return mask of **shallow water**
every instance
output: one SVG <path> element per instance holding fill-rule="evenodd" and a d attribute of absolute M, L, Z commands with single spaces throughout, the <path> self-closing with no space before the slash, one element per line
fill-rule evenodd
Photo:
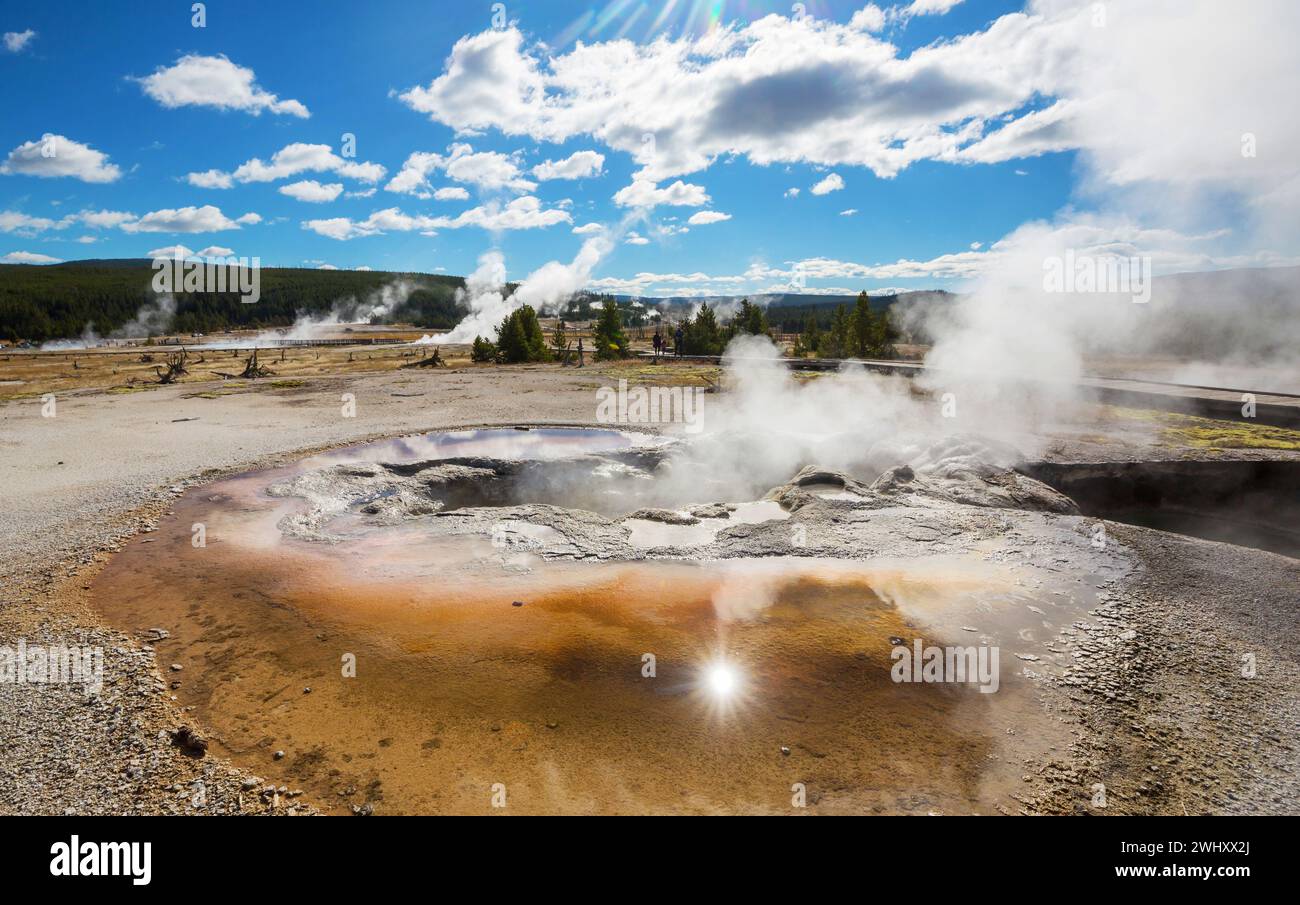
<path fill-rule="evenodd" d="M 561 455 L 629 446 L 638 439 L 614 432 L 496 432 L 399 440 L 311 458 L 284 469 L 240 476 L 186 493 L 156 532 L 136 539 L 108 564 L 93 591 L 108 619 L 133 634 L 161 626 L 171 635 L 156 644 L 160 664 L 179 663 L 177 696 L 214 735 L 212 748 L 278 783 L 309 790 L 328 810 L 371 801 L 380 813 L 489 813 L 494 783 L 505 784 L 510 810 L 528 813 L 789 812 L 796 782 L 819 813 L 990 812 L 1021 786 L 1022 760 L 1069 742 L 1040 712 L 1013 652 L 1079 612 L 1079 606 L 1027 587 L 1009 567 L 970 559 L 940 558 L 898 563 L 775 557 L 694 563 L 665 560 L 602 563 L 551 561 L 500 547 L 484 536 L 433 536 L 420 521 L 363 532 L 333 544 L 286 539 L 274 526 L 301 501 L 269 497 L 266 487 L 302 470 L 343 462 L 420 461 L 440 455 Z M 892 638 L 933 644 L 1002 644 L 999 692 L 984 695 L 973 685 L 897 684 L 890 678 Z M 721 661 L 735 678 L 734 693 L 710 692 L 709 671 Z M 732 512 L 735 521 L 766 521 L 772 503 Z M 549 529 L 516 521 L 509 529 L 540 540 Z M 207 546 L 190 543 L 195 523 L 206 525 Z"/>

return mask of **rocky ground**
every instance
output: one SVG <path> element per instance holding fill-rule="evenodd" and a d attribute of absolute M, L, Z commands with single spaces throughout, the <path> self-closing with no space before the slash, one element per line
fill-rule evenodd
<path fill-rule="evenodd" d="M 6 482 L 6 504 L 0 511 L 0 642 L 76 644 L 104 648 L 106 686 L 94 697 L 65 686 L 43 688 L 0 683 L 0 812 L 13 813 L 313 813 L 313 803 L 203 753 L 203 730 L 168 694 L 168 665 L 156 663 L 148 637 L 130 637 L 104 626 L 86 599 L 91 576 L 126 537 L 149 529 L 184 487 L 245 469 L 281 462 L 301 452 L 407 432 L 480 424 L 591 422 L 598 374 L 546 369 L 496 369 L 309 381 L 305 386 L 196 398 L 194 386 L 117 397 L 95 394 L 60 399 L 57 417 L 41 418 L 39 399 L 0 407 L 0 477 Z M 809 555 L 916 556 L 967 550 L 1008 557 L 1040 570 L 1104 575 L 1095 608 L 1060 632 L 1025 669 L 1037 674 L 1044 706 L 1069 727 L 1076 743 L 1028 769 L 1021 801 L 1025 813 L 1295 813 L 1300 806 L 1296 749 L 1300 571 L 1295 559 L 1109 524 L 1106 549 L 1088 543 L 1092 528 L 1061 495 L 1010 470 L 948 456 L 889 472 L 870 484 L 814 467 L 770 495 L 807 527 L 807 545 L 792 551 L 788 524 L 734 525 L 723 530 L 701 556 Z M 565 530 L 571 549 L 634 556 L 610 520 L 535 503 L 517 517 Z M 458 531 L 487 529 L 473 521 L 500 518 L 466 509 L 445 520 Z M 340 414 L 344 393 L 356 396 L 356 418 Z M 830 499 L 806 488 L 830 484 L 846 499 Z M 1253 655 L 1254 677 L 1241 675 L 1246 654 Z M 1065 439 L 1054 455 L 1079 454 Z"/>

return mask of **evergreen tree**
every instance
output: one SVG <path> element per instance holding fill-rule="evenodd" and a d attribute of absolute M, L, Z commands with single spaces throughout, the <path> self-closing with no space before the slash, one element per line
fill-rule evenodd
<path fill-rule="evenodd" d="M 815 357 L 818 353 L 821 342 L 821 333 L 817 323 L 816 313 L 809 311 L 800 340 L 803 356 Z"/>
<path fill-rule="evenodd" d="M 611 296 L 603 302 L 600 314 L 594 329 L 595 357 L 599 360 L 603 360 L 628 357 L 628 340 L 622 326 L 622 320 L 615 300 Z"/>
<path fill-rule="evenodd" d="M 849 315 L 847 307 L 843 304 L 836 306 L 832 319 L 830 331 L 827 337 L 827 357 L 836 358 L 848 357 L 851 353 L 851 345 Z"/>
<path fill-rule="evenodd" d="M 558 319 L 552 335 L 552 344 L 557 355 L 563 355 L 568 346 L 568 340 L 566 326 L 564 319 L 562 317 Z"/>
<path fill-rule="evenodd" d="M 497 359 L 497 349 L 495 345 L 481 336 L 476 336 L 474 340 L 471 352 L 471 361 L 480 363 L 495 362 Z"/>
<path fill-rule="evenodd" d="M 859 358 L 873 357 L 877 347 L 876 337 L 877 333 L 876 318 L 872 311 L 867 293 L 863 290 L 858 296 L 850 320 L 851 356 Z"/>
<path fill-rule="evenodd" d="M 742 333 L 752 335 L 767 335 L 769 331 L 766 315 L 764 311 L 760 306 L 751 304 L 746 297 L 741 303 L 740 308 L 733 322 L 733 333 Z"/>
<path fill-rule="evenodd" d="M 720 355 L 724 345 L 724 335 L 717 321 L 715 312 L 707 303 L 703 303 L 693 319 L 688 319 L 683 325 L 685 354 L 696 355 Z"/>
<path fill-rule="evenodd" d="M 497 349 L 499 360 L 508 363 L 550 361 L 550 353 L 546 346 L 544 336 L 534 309 L 528 305 L 524 305 L 507 315 L 498 331 Z"/>
<path fill-rule="evenodd" d="M 498 330 L 497 347 L 499 360 L 506 363 L 516 363 L 528 361 L 528 347 L 525 332 L 517 311 L 506 316 Z"/>

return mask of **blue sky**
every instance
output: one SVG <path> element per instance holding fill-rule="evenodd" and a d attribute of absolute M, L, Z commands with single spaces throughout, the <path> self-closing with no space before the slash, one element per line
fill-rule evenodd
<path fill-rule="evenodd" d="M 758 291 L 788 283 L 798 261 L 816 261 L 801 277 L 810 290 L 954 286 L 976 273 L 993 245 L 1028 222 L 1107 210 L 1106 200 L 1080 190 L 1080 139 L 1069 132 L 1063 95 L 1071 63 L 1049 29 L 1067 25 L 1022 12 L 1020 3 L 932 0 L 891 7 L 845 2 L 608 3 L 511 2 L 499 16 L 491 3 L 330 2 L 296 5 L 215 0 L 206 5 L 206 28 L 192 28 L 189 4 L 143 2 L 132 5 L 5 1 L 0 8 L 0 74 L 7 96 L 0 146 L 0 259 L 136 257 L 177 244 L 260 257 L 264 266 L 319 266 L 470 273 L 483 252 L 499 249 L 514 280 L 554 260 L 568 266 L 595 231 L 574 235 L 574 228 L 597 223 L 606 239 L 578 275 L 596 288 L 657 294 Z M 317 146 L 334 163 L 259 181 L 241 179 L 240 166 L 295 144 Z M 541 179 L 533 167 L 595 151 L 601 163 L 579 179 Z M 629 186 L 664 190 L 681 182 L 687 204 L 614 199 Z M 67 141 L 60 171 L 35 151 L 47 133 Z M 399 191 L 392 182 L 416 153 L 438 158 Z M 303 184 L 334 199 L 313 204 L 280 191 Z M 456 221 L 502 225 L 496 214 L 520 204 L 521 222 L 498 230 Z M 637 150 L 642 128 L 659 138 L 654 159 Z M 383 167 L 382 178 L 353 178 L 348 163 Z M 1034 41 L 1062 56 L 1058 64 L 1035 60 Z M 230 187 L 196 184 L 192 175 L 211 171 Z M 832 175 L 844 186 L 822 195 L 811 189 Z M 340 158 L 344 133 L 356 136 L 355 157 Z M 512 187 L 491 182 L 502 165 L 515 174 Z M 1124 215 L 1132 238 L 1153 225 Z M 619 33 L 640 49 L 614 50 Z M 373 217 L 395 208 L 403 222 Z M 442 200 L 430 196 L 438 189 L 460 189 Z M 703 212 L 719 222 L 687 223 Z M 81 214 L 104 211 L 98 225 Z"/>

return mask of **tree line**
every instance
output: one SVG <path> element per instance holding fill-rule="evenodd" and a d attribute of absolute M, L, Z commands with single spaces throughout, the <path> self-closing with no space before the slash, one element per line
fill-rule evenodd
<path fill-rule="evenodd" d="M 291 325 L 300 313 L 327 314 L 336 302 L 351 297 L 361 299 L 402 277 L 418 285 L 392 317 L 428 329 L 450 329 L 464 316 L 455 301 L 456 290 L 465 286 L 462 278 L 441 275 L 287 268 L 263 268 L 260 273 L 260 300 L 247 305 L 234 293 L 175 293 L 176 313 L 168 330 L 177 333 L 207 333 L 246 328 L 257 329 Z M 48 266 L 0 265 L 0 339 L 42 341 L 80 336 L 89 328 L 104 336 L 131 322 L 142 307 L 155 301 L 152 285 L 154 271 L 147 260 L 84 262 Z"/>

